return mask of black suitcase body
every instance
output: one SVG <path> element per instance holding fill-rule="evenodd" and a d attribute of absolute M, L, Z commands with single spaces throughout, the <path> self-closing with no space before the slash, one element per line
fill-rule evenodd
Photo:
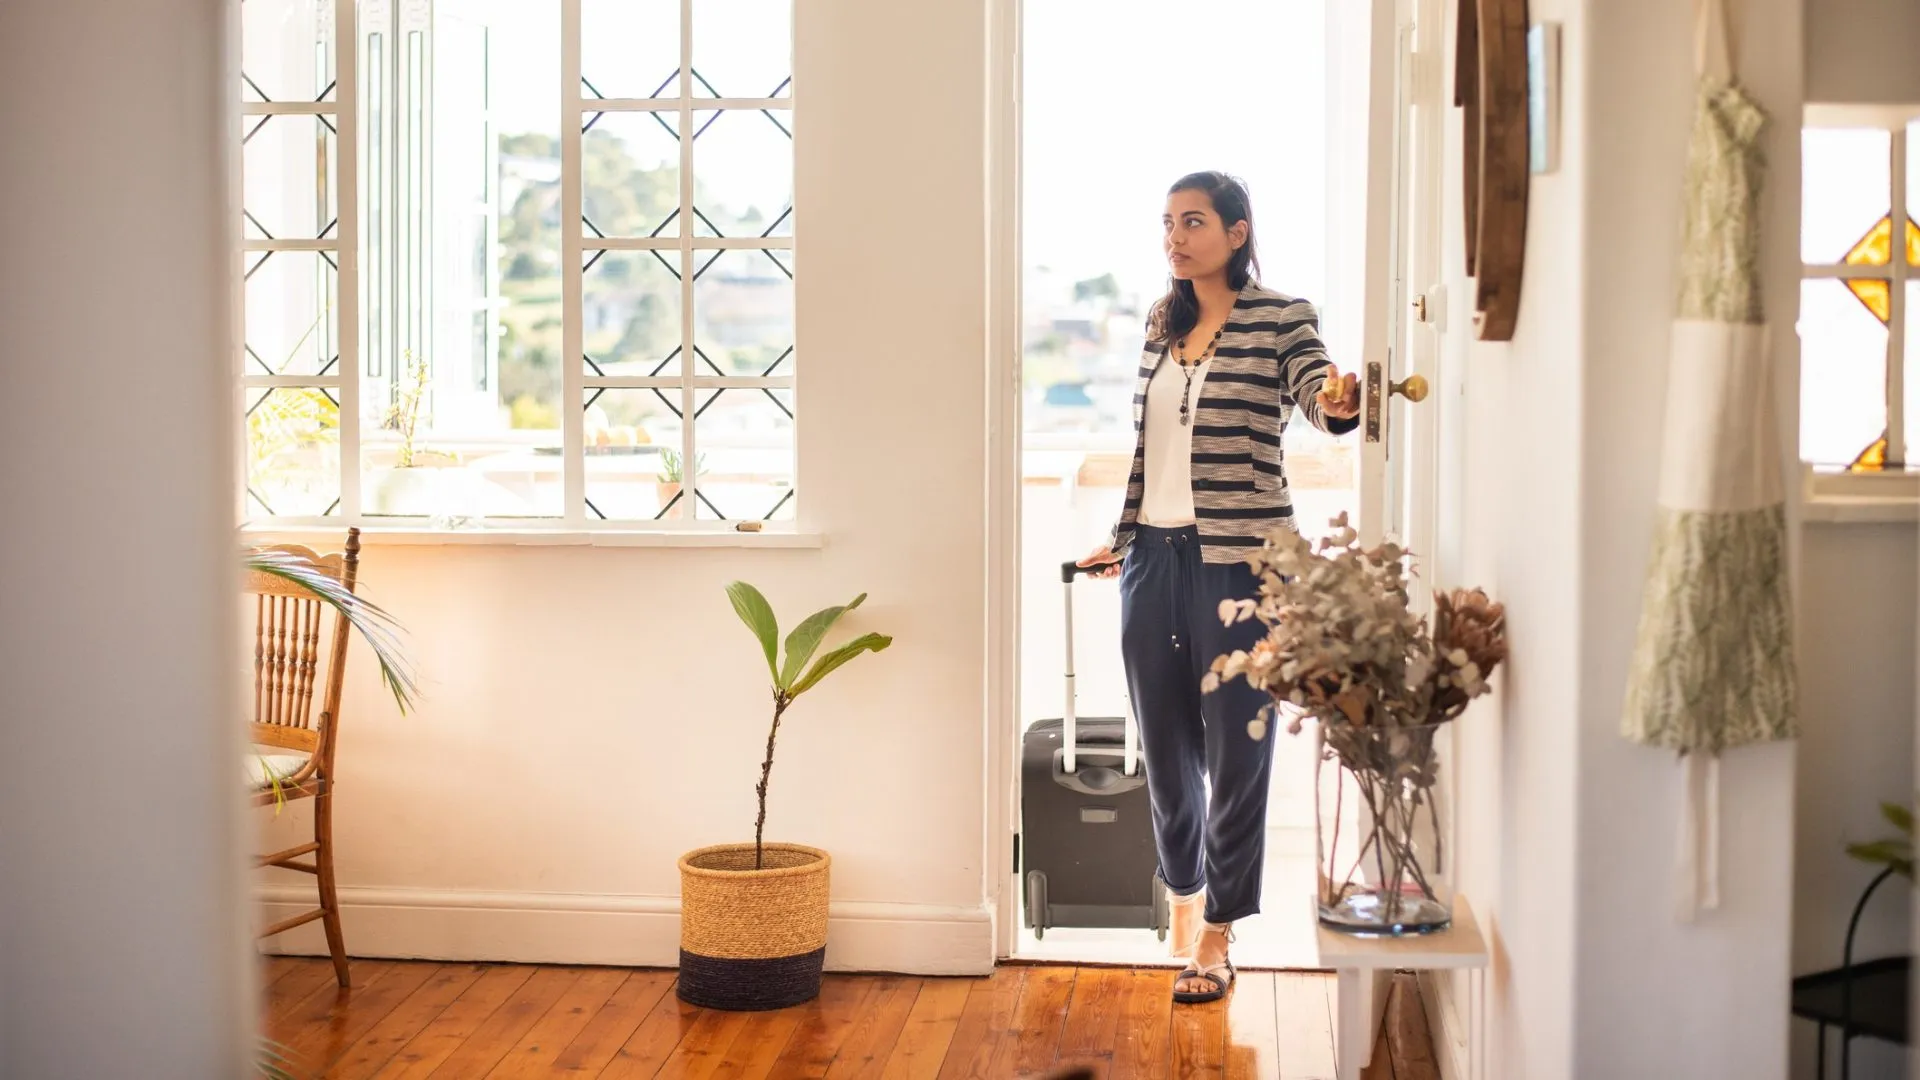
<path fill-rule="evenodd" d="M 1153 929 L 1164 940 L 1169 919 L 1164 886 L 1160 885 L 1144 759 L 1137 752 L 1137 738 L 1129 739 L 1130 717 L 1077 718 L 1073 711 L 1071 587 L 1078 568 L 1063 565 L 1068 607 L 1066 716 L 1038 721 L 1024 734 L 1021 763 L 1021 825 L 1018 850 L 1026 924 L 1040 938 L 1052 926 Z M 1066 753 L 1070 730 L 1075 751 Z"/>

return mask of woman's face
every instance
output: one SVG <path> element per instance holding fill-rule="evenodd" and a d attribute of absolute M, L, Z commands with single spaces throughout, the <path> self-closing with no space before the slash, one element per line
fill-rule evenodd
<path fill-rule="evenodd" d="M 1247 222 L 1223 223 L 1207 193 L 1199 190 L 1181 190 L 1169 195 L 1163 217 L 1163 244 L 1173 278 L 1187 280 L 1202 279 L 1222 273 L 1235 251 L 1244 244 L 1247 231 Z"/>

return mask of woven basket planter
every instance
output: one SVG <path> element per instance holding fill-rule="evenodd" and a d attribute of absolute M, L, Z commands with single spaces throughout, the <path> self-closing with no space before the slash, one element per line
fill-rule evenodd
<path fill-rule="evenodd" d="M 754 869 L 755 851 L 751 843 L 708 847 L 685 854 L 679 862 L 682 886 L 680 970 L 677 995 L 688 1003 L 708 1008 L 736 1011 L 778 1009 L 813 1000 L 820 991 L 828 924 L 830 855 L 823 850 L 792 844 L 764 844 L 764 869 Z"/>

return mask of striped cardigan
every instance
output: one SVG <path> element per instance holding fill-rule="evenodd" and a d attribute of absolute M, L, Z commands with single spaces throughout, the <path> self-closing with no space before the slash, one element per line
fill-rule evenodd
<path fill-rule="evenodd" d="M 1240 563 L 1275 530 L 1296 528 L 1283 461 L 1282 435 L 1296 407 L 1319 429 L 1338 436 L 1356 429 L 1358 418 L 1336 419 L 1323 416 L 1315 399 L 1330 364 L 1318 334 L 1318 314 L 1310 303 L 1274 292 L 1251 280 L 1240 293 L 1226 323 L 1194 410 L 1191 484 L 1204 562 Z M 1144 490 L 1145 406 L 1148 383 L 1168 350 L 1165 345 L 1149 343 L 1142 357 L 1133 404 L 1136 441 L 1124 506 L 1111 538 L 1112 551 L 1122 554 L 1132 541 Z"/>

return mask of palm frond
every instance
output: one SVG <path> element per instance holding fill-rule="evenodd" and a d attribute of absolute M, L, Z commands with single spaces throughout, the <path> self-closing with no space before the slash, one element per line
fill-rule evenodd
<path fill-rule="evenodd" d="M 286 804 L 285 792 L 278 773 L 262 755 L 256 753 L 255 755 L 260 764 L 264 780 L 270 785 L 275 797 L 275 817 L 279 814 Z"/>
<path fill-rule="evenodd" d="M 270 550 L 252 550 L 245 554 L 245 568 L 289 581 L 304 588 L 346 620 L 371 648 L 379 664 L 383 681 L 393 695 L 400 711 L 405 714 L 413 702 L 418 690 L 414 673 L 401 641 L 404 629 L 392 615 L 370 600 L 347 589 L 342 582 L 303 556 L 284 551 Z"/>
<path fill-rule="evenodd" d="M 292 1049 L 276 1041 L 262 1036 L 257 1039 L 254 1060 L 256 1075 L 266 1080 L 309 1080 L 309 1074 L 298 1068 Z"/>

